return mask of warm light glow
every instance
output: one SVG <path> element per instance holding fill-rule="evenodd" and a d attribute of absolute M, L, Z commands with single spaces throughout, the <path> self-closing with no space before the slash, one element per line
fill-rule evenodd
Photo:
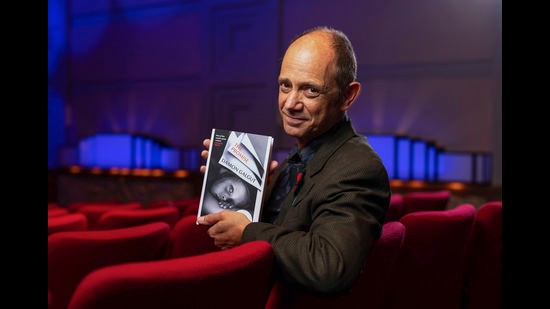
<path fill-rule="evenodd" d="M 185 178 L 189 176 L 189 172 L 186 170 L 178 170 L 174 172 L 174 176 L 178 178 Z"/>
<path fill-rule="evenodd" d="M 93 174 L 101 174 L 102 172 L 101 168 L 97 167 L 92 167 L 94 168 L 91 168 L 90 172 Z"/>
<path fill-rule="evenodd" d="M 123 175 L 129 175 L 130 173 L 130 169 L 128 168 L 121 168 L 120 170 L 120 174 Z"/>
<path fill-rule="evenodd" d="M 414 188 L 421 188 L 426 186 L 425 182 L 421 181 L 410 181 L 409 183 L 409 187 Z"/>
<path fill-rule="evenodd" d="M 111 167 L 109 170 L 109 174 L 113 174 L 114 175 L 119 174 L 119 169 L 116 167 Z"/>
<path fill-rule="evenodd" d="M 447 184 L 447 186 L 448 188 L 454 190 L 463 190 L 467 187 L 466 186 L 464 183 L 460 182 L 451 182 Z"/>
<path fill-rule="evenodd" d="M 152 173 L 151 172 L 149 169 L 142 168 L 137 168 L 132 170 L 132 175 L 137 176 L 148 176 Z"/>
<path fill-rule="evenodd" d="M 164 175 L 164 171 L 160 169 L 154 169 L 153 171 L 152 169 L 151 176 L 158 177 L 162 176 Z"/>
<path fill-rule="evenodd" d="M 70 166 L 69 171 L 71 173 L 80 173 L 82 171 L 80 167 L 78 166 Z"/>
<path fill-rule="evenodd" d="M 390 180 L 390 185 L 393 187 L 400 187 L 404 186 L 404 181 L 399 179 L 394 179 Z"/>

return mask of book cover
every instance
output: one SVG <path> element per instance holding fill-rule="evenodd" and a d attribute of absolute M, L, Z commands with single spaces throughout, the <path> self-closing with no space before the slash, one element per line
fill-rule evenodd
<path fill-rule="evenodd" d="M 266 135 L 212 128 L 211 141 L 207 159 L 199 205 L 198 216 L 214 213 L 224 210 L 238 211 L 244 214 L 253 222 L 259 221 L 269 165 L 271 158 L 273 143 L 273 137 Z"/>

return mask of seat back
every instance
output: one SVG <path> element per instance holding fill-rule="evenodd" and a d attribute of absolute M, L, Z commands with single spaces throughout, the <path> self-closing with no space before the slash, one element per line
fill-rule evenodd
<path fill-rule="evenodd" d="M 135 209 L 128 209 L 112 210 L 102 214 L 95 224 L 94 229 L 97 230 L 102 230 L 120 228 L 141 225 L 146 223 L 157 222 L 157 221 L 166 222 L 171 228 L 175 225 L 179 218 L 179 214 L 178 209 L 172 206 L 168 206 L 166 207 Z"/>
<path fill-rule="evenodd" d="M 460 305 L 462 286 L 464 275 L 467 244 L 472 226 L 476 209 L 472 204 L 462 204 L 452 209 L 446 210 L 412 212 L 403 216 L 400 220 L 406 228 L 406 235 L 393 274 L 388 297 L 388 308 L 458 309 Z"/>
<path fill-rule="evenodd" d="M 105 205 L 122 204 L 121 200 L 115 199 L 112 200 L 91 201 L 79 201 L 71 202 L 67 205 L 67 209 L 71 212 L 76 212 L 81 206 L 90 205 Z"/>
<path fill-rule="evenodd" d="M 335 309 L 365 308 L 374 309 L 382 309 L 387 294 L 390 282 L 390 278 L 399 254 L 400 249 L 406 233 L 405 227 L 400 221 L 393 221 L 384 224 L 380 238 L 374 243 L 369 252 L 361 274 L 352 287 L 350 294 L 334 298 L 322 298 L 307 294 L 297 293 L 293 290 L 285 287 L 279 281 L 275 281 L 271 290 L 265 309 L 280 309 L 307 308 L 326 309 L 330 308 Z"/>
<path fill-rule="evenodd" d="M 269 288 L 274 258 L 272 247 L 268 242 L 257 240 L 228 249 L 194 256 L 145 262 L 115 265 L 96 270 L 84 278 L 75 291 L 67 309 L 118 309 L 122 308 L 143 309 L 210 308 L 226 308 L 255 309 L 262 308 L 265 304 Z"/>
<path fill-rule="evenodd" d="M 400 219 L 402 211 L 403 203 L 403 194 L 393 193 L 392 192 L 388 209 L 386 213 L 385 222 L 397 221 Z"/>
<path fill-rule="evenodd" d="M 64 215 L 69 214 L 69 211 L 65 208 L 59 207 L 55 207 L 53 208 L 48 208 L 48 217 L 51 217 Z"/>
<path fill-rule="evenodd" d="M 403 197 L 402 206 L 400 215 L 403 216 L 409 213 L 417 211 L 445 210 L 446 209 L 451 197 L 451 191 L 447 190 L 439 190 L 437 191 L 429 191 L 409 192 L 404 194 Z"/>
<path fill-rule="evenodd" d="M 489 201 L 479 207 L 476 213 L 473 225 L 468 251 L 468 255 L 464 285 L 464 307 L 470 309 L 490 309 L 502 307 L 502 201 Z"/>
<path fill-rule="evenodd" d="M 198 211 L 200 199 L 200 195 L 199 197 L 195 197 L 183 199 L 171 200 L 159 200 L 153 201 L 147 206 L 150 208 L 154 208 L 168 206 L 173 206 L 178 209 L 180 218 L 186 215 L 191 214 L 197 215 Z"/>
<path fill-rule="evenodd" d="M 190 256 L 202 254 L 221 250 L 214 245 L 214 240 L 208 234 L 209 225 L 197 225 L 196 222 L 197 217 L 195 213 L 191 215 L 187 215 L 179 219 L 170 234 L 170 243 L 167 249 L 166 257 L 174 258 Z"/>
<path fill-rule="evenodd" d="M 48 235 L 58 232 L 67 231 L 82 231 L 88 229 L 88 222 L 86 216 L 82 214 L 78 213 L 72 213 L 59 216 L 48 216 Z"/>
<path fill-rule="evenodd" d="M 48 236 L 48 289 L 51 294 L 51 309 L 65 309 L 76 286 L 84 276 L 96 269 L 110 265 L 130 262 L 154 260 L 163 257 L 165 246 L 169 238 L 169 225 L 163 221 L 122 229 L 98 231 L 93 230 L 60 232 Z"/>
<path fill-rule="evenodd" d="M 130 209 L 141 209 L 142 207 L 141 202 L 131 202 L 127 203 L 115 203 L 111 204 L 107 203 L 92 204 L 88 204 L 82 205 L 77 208 L 75 212 L 84 214 L 87 217 L 89 229 L 93 230 L 98 220 L 104 213 L 115 210 Z"/>

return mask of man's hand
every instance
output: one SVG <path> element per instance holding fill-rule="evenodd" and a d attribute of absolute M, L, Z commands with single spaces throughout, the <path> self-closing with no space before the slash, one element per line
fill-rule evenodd
<path fill-rule="evenodd" d="M 243 214 L 235 211 L 223 210 L 223 211 L 199 217 L 196 224 L 211 225 L 208 231 L 209 236 L 214 239 L 214 244 L 222 249 L 231 248 L 240 244 L 242 238 L 242 234 L 245 228 L 251 221 Z"/>
<path fill-rule="evenodd" d="M 210 144 L 210 139 L 208 138 L 203 140 L 203 145 L 206 149 L 201 151 L 201 155 L 202 159 L 206 161 L 208 157 L 208 151 Z M 278 162 L 275 160 L 270 161 L 269 172 L 267 179 L 271 178 L 269 177 L 274 171 L 278 166 Z M 204 174 L 206 169 L 206 165 L 201 165 L 200 167 L 200 171 L 203 175 Z"/>

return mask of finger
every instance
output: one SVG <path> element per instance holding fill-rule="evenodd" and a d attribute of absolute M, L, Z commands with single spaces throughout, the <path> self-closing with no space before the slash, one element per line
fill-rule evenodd
<path fill-rule="evenodd" d="M 270 162 L 270 164 L 269 168 L 270 172 L 272 172 L 277 168 L 279 164 L 278 161 L 274 160 Z"/>
<path fill-rule="evenodd" d="M 210 143 L 210 139 L 208 138 L 206 139 L 204 139 L 203 142 L 203 146 L 208 149 L 209 149 Z"/>
<path fill-rule="evenodd" d="M 206 170 L 206 166 L 205 165 L 201 165 L 200 167 L 200 171 L 203 175 L 204 174 Z"/>
<path fill-rule="evenodd" d="M 198 217 L 196 223 L 198 225 L 209 225 L 209 223 L 207 219 L 206 220 L 206 216 L 200 216 L 202 217 Z"/>
<path fill-rule="evenodd" d="M 208 150 L 202 150 L 201 153 L 201 157 L 202 159 L 207 160 L 208 156 Z"/>

